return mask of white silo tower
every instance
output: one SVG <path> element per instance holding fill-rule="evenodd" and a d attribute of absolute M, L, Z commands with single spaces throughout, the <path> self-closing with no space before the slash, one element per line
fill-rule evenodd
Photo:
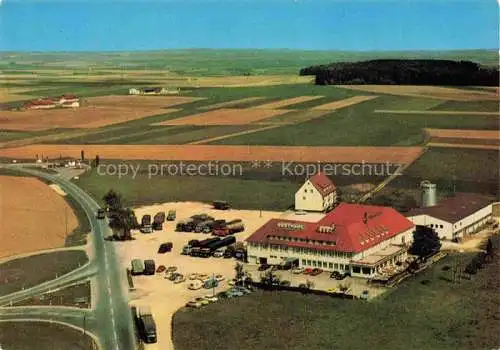
<path fill-rule="evenodd" d="M 436 184 L 434 184 L 427 180 L 420 182 L 421 196 L 421 201 L 420 203 L 421 207 L 431 207 L 436 205 Z"/>

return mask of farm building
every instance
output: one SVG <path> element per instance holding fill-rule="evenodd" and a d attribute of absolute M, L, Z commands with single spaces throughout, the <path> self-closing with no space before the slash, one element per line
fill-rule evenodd
<path fill-rule="evenodd" d="M 47 109 L 54 108 L 56 107 L 56 103 L 49 99 L 38 99 L 40 100 L 36 100 L 28 102 L 25 106 L 26 108 L 31 109 Z"/>
<path fill-rule="evenodd" d="M 313 268 L 317 267 L 331 272 L 336 271 L 342 274 L 349 274 L 353 276 L 369 278 L 376 274 L 381 270 L 406 260 L 408 247 L 412 239 L 415 225 L 405 217 L 389 207 L 341 203 L 336 208 L 317 222 L 309 222 L 273 219 L 269 221 L 247 239 L 248 261 L 252 264 L 278 264 L 288 259 L 298 259 L 300 267 Z"/>
<path fill-rule="evenodd" d="M 446 198 L 440 201 L 437 205 L 423 208 L 415 208 L 404 214 L 416 225 L 421 225 L 433 228 L 438 234 L 440 238 L 452 240 L 463 238 L 473 233 L 492 218 L 492 200 L 487 197 L 475 194 L 467 193 L 458 193 L 453 197 Z"/>
<path fill-rule="evenodd" d="M 332 208 L 337 203 L 337 196 L 335 184 L 330 179 L 330 178 L 323 173 L 318 173 L 305 181 L 305 182 L 295 194 L 295 210 L 312 211 L 325 211 Z"/>
<path fill-rule="evenodd" d="M 162 87 L 156 87 L 152 88 L 130 88 L 129 91 L 129 95 L 161 95 L 178 94 L 180 93 L 180 89 L 169 89 Z"/>
<path fill-rule="evenodd" d="M 67 108 L 75 108 L 80 107 L 80 103 L 78 101 L 74 101 L 72 102 L 69 101 L 62 103 L 61 106 Z"/>

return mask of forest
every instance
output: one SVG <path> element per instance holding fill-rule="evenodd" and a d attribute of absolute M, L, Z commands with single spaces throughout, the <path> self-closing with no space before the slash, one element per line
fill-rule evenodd
<path fill-rule="evenodd" d="M 499 72 L 497 68 L 483 67 L 474 62 L 468 61 L 436 60 L 428 59 L 379 59 L 357 62 L 341 62 L 324 65 L 315 65 L 300 69 L 300 76 L 315 75 L 315 84 L 320 85 L 349 84 L 377 84 L 388 85 L 392 84 L 403 85 L 434 85 L 457 86 L 499 86 Z"/>

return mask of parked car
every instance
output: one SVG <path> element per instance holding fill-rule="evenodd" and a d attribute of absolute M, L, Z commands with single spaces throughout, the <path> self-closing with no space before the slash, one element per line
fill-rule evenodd
<path fill-rule="evenodd" d="M 163 265 L 159 265 L 156 271 L 157 273 L 161 273 L 165 271 L 166 271 L 166 267 Z"/>
<path fill-rule="evenodd" d="M 305 275 L 310 275 L 313 271 L 313 269 L 311 268 L 305 268 L 302 273 Z"/>
<path fill-rule="evenodd" d="M 166 220 L 169 221 L 174 221 L 176 218 L 176 211 L 174 210 L 169 210 L 167 216 Z"/>
<path fill-rule="evenodd" d="M 221 291 L 223 292 L 219 292 L 216 296 L 218 297 L 216 298 L 223 299 L 230 298 L 230 296 L 228 296 L 228 293 L 224 291 Z"/>
<path fill-rule="evenodd" d="M 311 276 L 315 276 L 320 275 L 323 271 L 323 270 L 318 268 L 314 268 L 311 272 L 310 274 Z"/>
<path fill-rule="evenodd" d="M 197 298 L 193 301 L 201 303 L 203 305 L 208 305 L 209 303 L 209 301 L 201 297 L 199 297 Z"/>
<path fill-rule="evenodd" d="M 341 273 L 337 271 L 333 271 L 330 275 L 330 278 L 338 280 L 341 280 L 345 278 L 346 276 L 345 274 L 341 274 Z"/>
<path fill-rule="evenodd" d="M 215 302 L 219 301 L 218 300 L 218 298 L 216 296 L 212 295 L 206 295 L 205 294 L 204 299 L 212 303 Z"/>
<path fill-rule="evenodd" d="M 188 279 L 191 280 L 195 280 L 199 278 L 198 276 L 200 275 L 197 273 L 192 273 L 188 275 Z"/>
<path fill-rule="evenodd" d="M 209 276 L 206 274 L 198 274 L 198 279 L 202 280 L 203 281 L 207 280 L 208 278 L 209 280 Z"/>
<path fill-rule="evenodd" d="M 232 288 L 237 291 L 241 292 L 245 294 L 249 294 L 252 293 L 252 290 L 249 289 L 244 287 L 239 286 Z"/>
<path fill-rule="evenodd" d="M 220 249 L 216 250 L 213 254 L 213 256 L 219 258 L 224 256 L 224 250 Z"/>
<path fill-rule="evenodd" d="M 225 279 L 225 277 L 219 274 L 217 274 L 216 273 L 215 278 L 218 282 L 224 281 Z"/>
<path fill-rule="evenodd" d="M 288 287 L 291 285 L 291 282 L 286 280 L 282 280 L 284 281 L 280 281 L 279 285 L 281 286 Z"/>
<path fill-rule="evenodd" d="M 173 274 L 172 272 L 168 278 L 169 280 L 173 282 L 177 279 L 180 274 L 175 272 Z"/>
<path fill-rule="evenodd" d="M 178 274 L 174 281 L 175 284 L 179 284 L 185 282 L 186 278 L 182 274 Z"/>
<path fill-rule="evenodd" d="M 326 290 L 328 291 L 326 292 L 331 293 L 337 293 L 338 292 L 336 288 L 330 288 Z"/>
<path fill-rule="evenodd" d="M 270 268 L 270 265 L 266 264 L 263 264 L 259 266 L 258 271 L 265 271 Z"/>
<path fill-rule="evenodd" d="M 169 266 L 166 270 L 166 272 L 173 272 L 177 271 L 177 267 L 175 266 Z"/>
<path fill-rule="evenodd" d="M 202 306 L 202 303 L 197 301 L 189 301 L 186 305 L 186 307 L 190 307 L 199 308 Z"/>
<path fill-rule="evenodd" d="M 360 296 L 360 299 L 365 300 L 369 299 L 368 298 L 369 292 L 368 290 L 364 290 Z"/>
<path fill-rule="evenodd" d="M 173 247 L 173 243 L 171 242 L 165 242 L 167 243 L 163 243 L 159 246 L 158 253 L 159 254 L 163 254 L 171 251 Z"/>
<path fill-rule="evenodd" d="M 235 297 L 242 296 L 245 294 L 242 292 L 237 290 L 233 290 L 233 289 L 227 292 L 231 297 Z"/>
<path fill-rule="evenodd" d="M 294 274 L 302 274 L 304 272 L 304 268 L 297 268 L 299 267 L 292 269 L 291 273 L 292 272 Z"/>
<path fill-rule="evenodd" d="M 193 290 L 198 290 L 202 288 L 204 283 L 199 280 L 192 280 L 188 285 L 188 289 Z"/>

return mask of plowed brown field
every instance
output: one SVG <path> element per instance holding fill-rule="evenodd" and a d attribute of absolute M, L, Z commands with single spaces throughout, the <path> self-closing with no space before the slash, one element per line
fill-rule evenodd
<path fill-rule="evenodd" d="M 180 96 L 154 96 L 132 95 L 111 95 L 109 96 L 105 96 L 93 97 L 86 99 L 88 105 L 99 107 L 105 106 L 109 107 L 126 108 L 166 108 L 205 99 L 203 98 Z"/>
<path fill-rule="evenodd" d="M 120 123 L 143 118 L 148 116 L 165 114 L 177 111 L 176 109 L 169 109 L 146 107 L 136 107 L 132 108 L 101 106 L 90 106 L 86 107 L 41 110 L 7 111 L 0 111 L 0 129 L 11 130 L 38 131 L 59 128 L 96 128 L 108 125 Z"/>
<path fill-rule="evenodd" d="M 300 97 L 296 97 L 277 101 L 271 102 L 261 105 L 253 107 L 253 108 L 260 109 L 273 109 L 287 107 L 291 105 L 298 104 L 304 102 L 310 101 L 324 97 L 322 96 L 298 96 Z"/>
<path fill-rule="evenodd" d="M 410 162 L 417 158 L 422 152 L 422 147 L 318 147 L 296 146 L 235 146 L 203 145 L 63 145 L 31 145 L 23 147 L 6 149 L 0 149 L 0 157 L 20 159 L 34 159 L 36 154 L 51 158 L 68 157 L 79 158 L 83 149 L 87 158 L 93 158 L 98 154 L 101 159 L 144 160 L 157 160 L 226 161 L 275 161 L 347 163 L 383 163 L 387 162 L 402 164 Z"/>
<path fill-rule="evenodd" d="M 473 90 L 457 89 L 448 87 L 428 86 L 395 85 L 394 85 L 338 85 L 341 87 L 348 89 L 359 91 L 390 94 L 393 95 L 422 97 L 443 100 L 468 101 L 498 100 L 499 96 L 495 91 L 483 90 L 485 91 Z"/>
<path fill-rule="evenodd" d="M 343 108 L 376 98 L 377 96 L 356 96 L 348 98 L 342 100 L 336 101 L 321 105 L 313 107 L 312 109 L 315 110 L 337 110 Z"/>
<path fill-rule="evenodd" d="M 35 178 L 10 176 L 0 176 L 0 258 L 25 253 L 64 246 L 66 235 L 78 226 L 78 221 L 72 209 L 59 194 L 47 185 Z"/>
<path fill-rule="evenodd" d="M 257 121 L 289 112 L 286 110 L 271 110 L 249 109 L 218 109 L 193 115 L 169 120 L 154 125 L 245 125 Z"/>
<path fill-rule="evenodd" d="M 500 146 L 498 145 L 480 145 L 476 144 L 454 143 L 436 143 L 432 142 L 427 144 L 428 147 L 432 147 L 451 148 L 457 148 L 476 149 L 480 149 L 499 150 L 500 152 Z"/>

